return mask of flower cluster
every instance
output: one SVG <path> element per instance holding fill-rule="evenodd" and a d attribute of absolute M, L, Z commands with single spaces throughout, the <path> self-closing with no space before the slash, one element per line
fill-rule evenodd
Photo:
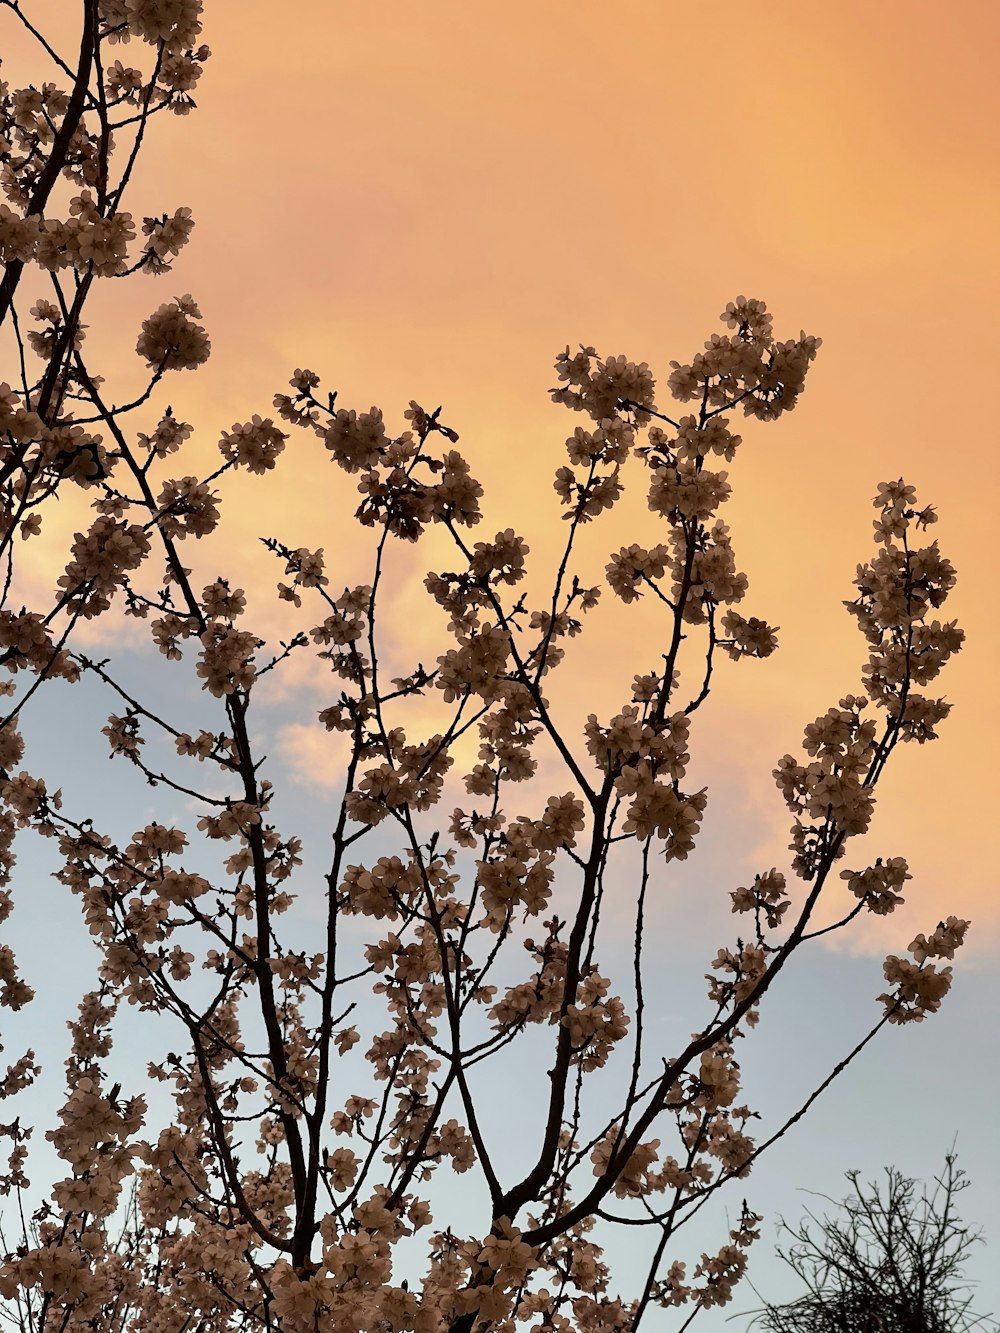
<path fill-rule="evenodd" d="M 771 330 L 771 319 L 763 302 L 739 297 L 728 305 L 719 318 L 731 329 L 736 329 L 735 335 L 713 335 L 704 343 L 704 351 L 687 364 L 671 361 L 672 372 L 668 382 L 671 393 L 680 401 L 688 401 L 704 393 L 706 404 L 714 408 L 724 408 L 740 402 L 745 414 L 767 422 L 794 408 L 803 390 L 806 376 L 822 340 L 802 332 L 798 340 L 774 341 Z"/>
<path fill-rule="evenodd" d="M 609 995 L 610 981 L 599 974 L 594 966 L 590 966 L 580 984 L 576 1003 L 567 1007 L 560 1022 L 569 1034 L 571 1057 L 571 1063 L 578 1064 L 585 1073 L 604 1066 L 617 1043 L 627 1036 L 630 1020 L 620 997 Z"/>
<path fill-rule="evenodd" d="M 753 617 L 745 618 L 735 611 L 729 610 L 723 615 L 723 627 L 725 638 L 720 640 L 720 644 L 730 657 L 737 660 L 743 657 L 765 658 L 771 655 L 776 649 L 778 645 L 776 630 L 762 620 Z"/>
<path fill-rule="evenodd" d="M 139 431 L 136 438 L 140 446 L 146 449 L 157 458 L 161 459 L 178 450 L 184 442 L 192 435 L 193 427 L 188 423 L 182 422 L 173 416 L 172 410 L 168 408 L 150 436 Z"/>
<path fill-rule="evenodd" d="M 890 913 L 905 900 L 899 891 L 905 882 L 910 879 L 906 858 L 894 857 L 885 862 L 879 857 L 874 865 L 860 872 L 848 870 L 841 872 L 841 878 L 847 881 L 849 890 L 868 906 L 870 911 L 881 916 Z"/>
<path fill-rule="evenodd" d="M 915 490 L 901 480 L 881 483 L 873 502 L 880 515 L 875 522 L 875 535 L 881 549 L 870 562 L 859 567 L 855 582 L 859 596 L 845 604 L 856 620 L 871 650 L 864 670 L 865 688 L 870 697 L 889 714 L 902 740 L 922 742 L 936 738 L 936 725 L 948 715 L 950 704 L 917 693 L 911 686 L 927 684 L 936 677 L 950 656 L 961 649 L 964 636 L 954 621 L 944 623 L 927 617 L 944 603 L 957 578 L 950 562 L 941 555 L 937 543 L 914 549 L 910 543 L 911 532 L 937 520 L 933 508 L 917 509 Z"/>
<path fill-rule="evenodd" d="M 566 387 L 553 389 L 550 395 L 553 401 L 586 413 L 603 429 L 614 429 L 611 424 L 620 410 L 633 410 L 636 425 L 646 424 L 650 418 L 648 409 L 653 408 L 655 383 L 647 363 L 636 364 L 621 356 L 599 360 L 594 348 L 581 346 L 580 351 L 571 357 L 569 347 L 555 358 L 558 378 Z"/>
<path fill-rule="evenodd" d="M 86 534 L 77 532 L 71 551 L 72 558 L 57 582 L 64 591 L 66 604 L 85 616 L 95 616 L 107 609 L 124 573 L 139 566 L 150 549 L 149 537 L 143 528 L 136 524 L 119 523 L 109 516 L 97 517 Z"/>
<path fill-rule="evenodd" d="M 142 264 L 148 271 L 158 274 L 169 271 L 171 267 L 170 259 L 177 256 L 182 248 L 187 244 L 194 226 L 191 208 L 181 207 L 170 216 L 164 214 L 158 218 L 144 218 L 142 230 L 147 239 Z M 122 70 L 122 83 L 135 81 L 126 79 Z"/>
<path fill-rule="evenodd" d="M 111 0 L 110 10 L 118 9 L 129 30 L 151 45 L 164 44 L 168 51 L 182 51 L 192 47 L 201 31 L 202 0 Z M 106 20 L 115 21 L 106 13 Z"/>
<path fill-rule="evenodd" d="M 876 757 L 876 723 L 862 716 L 868 701 L 849 695 L 806 728 L 804 746 L 808 754 L 816 757 L 807 765 L 800 764 L 790 755 L 783 756 L 773 774 L 789 808 L 797 815 L 805 815 L 815 822 L 807 826 L 797 819 L 793 832 L 794 867 L 805 878 L 812 877 L 837 835 L 850 836 L 866 832 L 874 806 L 870 777 Z"/>
<path fill-rule="evenodd" d="M 886 1015 L 891 1023 L 921 1022 L 926 1015 L 937 1011 L 952 982 L 952 967 L 939 968 L 929 960 L 933 958 L 952 958 L 963 942 L 970 922 L 952 915 L 940 923 L 929 937 L 921 933 L 907 946 L 915 962 L 892 955 L 886 958 L 884 966 L 885 979 L 895 990 L 878 996 L 879 1000 L 884 1003 Z"/>
<path fill-rule="evenodd" d="M 10 673 L 25 669 L 52 677 L 60 677 L 73 682 L 79 678 L 79 667 L 64 650 L 58 650 L 39 613 L 26 611 L 16 614 L 8 610 L 0 610 L 0 649 L 3 653 L 3 664 Z M 17 746 L 17 741 L 9 741 L 9 746 Z M 5 725 L 12 726 L 13 719 Z"/>
<path fill-rule="evenodd" d="M 438 657 L 437 688 L 442 691 L 446 704 L 473 694 L 479 695 L 485 702 L 492 702 L 502 697 L 502 684 L 511 650 L 509 636 L 500 625 L 490 626 L 461 637 L 459 646 Z"/>
<path fill-rule="evenodd" d="M 667 546 L 659 545 L 647 550 L 636 543 L 626 547 L 622 547 L 606 566 L 608 584 L 621 600 L 627 603 L 633 601 L 642 595 L 641 584 L 647 582 L 651 585 L 662 578 L 669 561 L 669 552 Z"/>
<path fill-rule="evenodd" d="M 70 267 L 104 277 L 118 276 L 126 270 L 128 245 L 136 238 L 133 218 L 126 212 L 118 212 L 106 217 L 101 215 L 88 190 L 71 200 L 71 215 L 65 222 L 55 218 L 22 217 L 0 204 L 0 252 L 6 264 L 12 261 L 31 262 L 54 274 Z M 35 350 L 44 356 L 47 347 L 35 344 Z"/>
<path fill-rule="evenodd" d="M 157 499 L 159 509 L 158 526 L 163 534 L 174 540 L 178 540 L 190 535 L 199 538 L 213 531 L 218 523 L 219 515 L 217 495 L 209 489 L 207 483 L 200 482 L 193 475 L 164 482 Z"/>
<path fill-rule="evenodd" d="M 790 900 L 787 895 L 785 875 L 773 868 L 763 875 L 756 875 L 751 887 L 741 887 L 730 894 L 733 902 L 732 912 L 739 913 L 754 911 L 757 916 L 758 924 L 762 913 L 769 929 L 777 929 L 790 906 Z"/>
<path fill-rule="evenodd" d="M 276 428 L 271 418 L 263 419 L 255 413 L 251 421 L 243 424 L 235 423 L 229 432 L 223 432 L 219 442 L 219 448 L 223 457 L 236 465 L 245 467 L 252 473 L 261 475 L 275 467 L 278 458 L 283 450 L 287 434 Z"/>
<path fill-rule="evenodd" d="M 173 302 L 163 304 L 143 322 L 142 330 L 136 345 L 137 352 L 153 370 L 195 369 L 208 360 L 211 344 L 203 326 L 196 323 L 201 317 L 200 310 L 189 294 Z"/>
<path fill-rule="evenodd" d="M 201 636 L 202 649 L 196 669 L 199 676 L 203 678 L 203 688 L 208 689 L 216 698 L 230 695 L 237 690 L 249 690 L 256 676 L 256 669 L 253 663 L 253 655 L 263 642 L 251 633 L 213 621 Z"/>

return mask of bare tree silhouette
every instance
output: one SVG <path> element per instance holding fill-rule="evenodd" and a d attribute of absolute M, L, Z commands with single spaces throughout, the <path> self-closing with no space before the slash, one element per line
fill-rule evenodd
<path fill-rule="evenodd" d="M 861 1186 L 858 1171 L 847 1172 L 853 1191 L 840 1203 L 837 1217 L 818 1219 L 811 1211 L 797 1229 L 781 1223 L 793 1242 L 777 1252 L 807 1286 L 807 1294 L 783 1305 L 766 1304 L 752 1324 L 769 1333 L 962 1333 L 966 1330 L 998 1328 L 995 1319 L 972 1313 L 970 1284 L 962 1280 L 961 1270 L 970 1249 L 982 1236 L 963 1225 L 956 1214 L 955 1199 L 970 1183 L 951 1152 L 933 1189 L 921 1188 L 893 1166 L 886 1169 L 884 1186 L 877 1181 Z"/>

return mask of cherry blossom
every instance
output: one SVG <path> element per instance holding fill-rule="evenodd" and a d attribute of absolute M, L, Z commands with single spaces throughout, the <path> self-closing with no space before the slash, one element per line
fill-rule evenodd
<path fill-rule="evenodd" d="M 288 432 L 257 412 L 222 433 L 215 472 L 162 475 L 195 433 L 161 398 L 166 371 L 199 369 L 212 349 L 192 294 L 159 304 L 135 342 L 143 388 L 108 387 L 88 366 L 84 309 L 98 279 L 158 280 L 193 236 L 193 212 L 153 199 L 131 215 L 132 163 L 156 114 L 188 115 L 205 61 L 200 0 L 87 0 L 80 67 L 57 63 L 58 82 L 1 91 L 1 318 L 10 318 L 22 365 L 0 388 L 1 545 L 12 572 L 41 528 L 62 549 L 62 571 L 42 606 L 18 605 L 8 578 L 0 607 L 0 925 L 15 911 L 16 839 L 36 834 L 51 840 L 61 901 L 78 909 L 95 947 L 96 977 L 72 1021 L 57 1124 L 44 1132 L 61 1164 L 28 1230 L 0 1253 L 0 1296 L 39 1328 L 131 1330 L 336 1328 L 367 1333 L 634 1333 L 660 1310 L 721 1308 L 733 1298 L 761 1219 L 746 1205 L 713 1254 L 686 1255 L 678 1220 L 751 1168 L 800 1113 L 757 1137 L 736 1054 L 802 945 L 868 911 L 884 917 L 901 903 L 911 869 L 902 855 L 834 873 L 851 840 L 873 825 L 876 787 L 897 743 L 933 741 L 951 706 L 923 691 L 963 646 L 962 630 L 938 616 L 957 576 L 925 531 L 938 517 L 903 477 L 878 484 L 873 555 L 858 567 L 848 609 L 864 640 L 858 687 L 805 726 L 800 753 L 777 756 L 772 774 L 792 817 L 788 858 L 727 893 L 740 928 L 705 961 L 707 987 L 687 1041 L 658 1050 L 641 989 L 652 966 L 643 915 L 663 868 L 697 848 L 710 795 L 687 775 L 719 651 L 738 663 L 777 652 L 777 629 L 741 609 L 750 584 L 737 559 L 738 532 L 720 517 L 759 428 L 800 404 L 821 343 L 812 334 L 777 342 L 765 303 L 737 296 L 700 349 L 656 380 L 649 365 L 585 345 L 557 354 L 552 400 L 584 417 L 552 455 L 561 549 L 541 599 L 528 576 L 532 551 L 513 525 L 481 532 L 483 490 L 442 412 L 410 400 L 400 415 L 339 405 L 314 370 L 296 368 L 272 408 L 357 497 L 357 539 L 371 561 L 363 582 L 343 583 L 334 542 L 312 550 L 292 531 L 260 538 L 278 564 L 277 600 L 304 625 L 276 648 L 244 626 L 249 596 L 237 568 L 194 576 L 180 552 L 223 524 L 226 474 L 243 468 L 264 485 L 283 459 Z M 346 756 L 332 812 L 321 921 L 307 947 L 291 947 L 287 917 L 304 891 L 318 898 L 300 835 L 279 827 L 258 701 L 292 654 L 312 654 L 327 695 L 315 721 Z M 93 813 L 77 809 L 22 725 L 56 678 L 68 689 L 86 677 L 111 700 L 95 719 L 102 751 L 171 805 L 124 835 L 97 791 Z M 654 625 L 617 703 L 566 724 L 551 700 L 569 641 L 583 636 L 606 583 L 628 617 L 641 597 Z M 887 960 L 874 1027 L 922 1021 L 941 1006 L 970 923 L 951 914 Z M 119 679 L 116 654 L 94 661 L 78 628 L 115 605 L 163 670 L 199 689 L 213 721 L 193 728 L 170 717 L 166 699 L 135 698 Z M 420 609 L 440 631 L 440 651 L 387 672 L 385 606 L 391 544 L 412 553 L 434 528 L 436 569 L 421 568 Z M 156 1127 L 143 1092 L 107 1084 L 118 1012 L 170 1031 L 173 1050 L 134 1073 L 173 1098 L 173 1123 Z M 537 1122 L 524 1131 L 512 1169 L 478 1087 L 478 1064 L 539 1076 Z M 649 525 L 608 551 L 595 527 L 620 500 L 629 470 L 644 470 Z M 603 1245 L 619 1222 L 648 1244 L 649 1272 L 635 1292 L 618 1292 Z M 0 1194 L 27 1197 L 30 1126 L 10 1117 Z M 603 961 L 609 903 L 633 928 L 632 976 L 615 977 Z M 0 1100 L 15 1099 L 51 1072 L 31 1047 L 15 1054 L 0 1081 Z M 0 1006 L 20 1011 L 36 998 L 9 945 L 0 944 Z M 78 532 L 55 501 L 69 494 L 95 511 Z M 434 1185 L 443 1173 L 469 1193 L 457 1211 Z M 583 578 L 585 541 L 605 569 L 596 586 Z M 616 1092 L 611 1118 L 594 1092 L 605 1071 Z M 817 928 L 821 901 L 840 919 Z"/>

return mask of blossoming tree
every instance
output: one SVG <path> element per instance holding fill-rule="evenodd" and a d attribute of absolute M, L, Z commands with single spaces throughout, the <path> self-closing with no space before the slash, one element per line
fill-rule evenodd
<path fill-rule="evenodd" d="M 2 312 L 12 372 L 0 389 L 3 555 L 8 564 L 0 626 L 6 710 L 0 731 L 0 883 L 11 885 L 17 832 L 29 828 L 58 845 L 60 893 L 77 902 L 95 944 L 96 978 L 78 1007 L 58 1124 L 46 1134 L 66 1172 L 0 1259 L 0 1294 L 21 1329 L 387 1331 L 637 1330 L 653 1307 L 677 1307 L 678 1327 L 731 1297 L 760 1219 L 749 1209 L 689 1275 L 673 1251 L 679 1227 L 788 1128 L 752 1139 L 735 1047 L 781 972 L 810 938 L 898 905 L 909 872 L 902 856 L 838 870 L 851 838 L 868 829 L 876 784 L 898 743 L 930 741 L 949 707 L 921 692 L 963 642 L 960 630 L 933 617 L 956 579 L 950 563 L 920 534 L 936 517 L 901 479 L 878 486 L 875 555 L 859 569 L 851 609 L 866 643 L 862 685 L 805 728 L 804 755 L 780 758 L 774 776 L 793 816 L 790 877 L 772 868 L 730 893 L 739 934 L 712 959 L 705 1007 L 680 1050 L 654 1050 L 644 1028 L 644 911 L 660 865 L 689 856 L 708 798 L 686 782 L 692 718 L 708 696 L 716 654 L 764 659 L 777 647 L 772 627 L 737 610 L 747 589 L 724 520 L 737 414 L 764 424 L 796 406 L 820 340 L 776 341 L 764 303 L 740 297 L 722 312 L 723 326 L 688 363 L 671 363 L 666 411 L 647 367 L 584 348 L 557 356 L 554 400 L 581 414 L 554 480 L 566 536 L 544 605 L 517 596 L 529 551 L 512 527 L 473 542 L 482 491 L 441 415 L 411 402 L 397 434 L 379 412 L 340 408 L 305 368 L 273 402 L 281 423 L 314 434 L 362 495 L 356 518 L 371 534 L 370 581 L 341 589 L 334 560 L 266 537 L 286 579 L 277 596 L 309 612 L 308 628 L 273 652 L 241 619 L 248 601 L 233 576 L 195 585 L 184 551 L 219 525 L 219 479 L 236 468 L 267 477 L 289 434 L 259 414 L 221 435 L 221 464 L 205 478 L 169 469 L 193 429 L 166 407 L 148 434 L 129 423 L 171 372 L 199 368 L 211 349 L 191 295 L 162 304 L 144 322 L 135 347 L 148 379 L 120 405 L 85 357 L 83 311 L 95 282 L 167 271 L 194 227 L 188 208 L 135 222 L 123 205 L 152 118 L 188 110 L 205 61 L 200 0 L 81 0 L 79 56 L 67 62 L 16 2 L 2 6 L 53 61 L 55 82 L 0 92 Z M 302 845 L 276 827 L 250 713 L 260 680 L 312 646 L 335 683 L 319 719 L 348 753 L 334 812 L 322 945 L 312 954 L 281 942 Z M 580 735 L 557 728 L 549 702 L 552 675 L 602 593 L 573 572 L 582 529 L 617 504 L 625 467 L 645 468 L 659 542 L 624 546 L 607 563 L 607 588 L 625 603 L 650 594 L 660 607 L 659 635 L 613 716 L 587 716 Z M 148 783 L 197 802 L 197 833 L 155 820 L 117 840 L 94 811 L 67 808 L 50 755 L 27 754 L 19 720 L 44 704 L 46 683 L 99 679 L 117 702 L 102 731 L 114 753 Z M 415 543 L 434 525 L 453 543 L 453 565 L 425 577 L 447 639 L 436 662 L 386 680 L 381 591 L 389 544 Z M 190 730 L 124 688 L 112 662 L 80 652 L 76 629 L 114 607 L 141 623 L 176 672 L 193 670 L 218 709 L 218 730 Z M 857 1051 L 885 1024 L 919 1021 L 939 1007 L 968 923 L 952 917 L 886 961 L 882 1014 Z M 498 1162 L 495 1127 L 477 1095 L 481 1062 L 503 1062 L 542 1039 L 549 1053 L 537 1069 L 542 1111 L 515 1170 Z M 169 1017 L 177 1051 L 146 1071 L 173 1096 L 174 1122 L 144 1138 L 149 1108 L 140 1090 L 106 1083 L 118 1011 Z M 90 526 L 72 536 L 49 603 L 16 608 L 17 575 L 44 523 L 58 527 L 57 497 L 73 492 L 93 504 Z M 634 965 L 617 988 L 601 966 L 599 918 L 611 875 L 634 916 Z M 649 1235 L 647 1276 L 633 1293 L 615 1294 L 601 1245 L 618 1224 Z M 18 1117 L 0 1127 L 9 1144 L 0 1192 L 24 1198 L 29 1130 Z M 8 946 L 0 946 L 0 1004 L 18 1011 L 34 997 Z M 439 1172 L 458 1172 L 469 1202 L 451 1216 L 432 1215 Z M 14 1100 L 41 1072 L 33 1048 L 8 1065 L 0 1097 Z M 851 906 L 832 927 L 817 926 L 817 905 L 844 891 Z M 426 697 L 449 706 L 448 724 L 429 735 L 419 730 Z M 553 791 L 531 786 L 540 749 L 563 771 Z M 479 735 L 478 763 L 450 777 L 458 741 Z M 616 1069 L 613 1112 L 589 1094 L 601 1069 Z M 185 867 L 197 852 L 222 851 L 214 878 Z M 172 767 L 152 764 L 150 737 L 169 740 Z M 622 842 L 636 849 L 634 876 L 621 878 Z M 363 918 L 368 943 L 359 949 L 346 917 Z M 0 922 L 15 905 L 8 886 L 0 890 Z"/>

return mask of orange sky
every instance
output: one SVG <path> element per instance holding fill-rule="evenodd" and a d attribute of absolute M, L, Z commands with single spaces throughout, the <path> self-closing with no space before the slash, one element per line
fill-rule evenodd
<path fill-rule="evenodd" d="M 295 366 L 311 366 L 345 406 L 380 405 L 395 430 L 410 397 L 441 411 L 487 491 L 478 539 L 510 524 L 532 545 L 532 586 L 540 590 L 564 527 L 550 480 L 578 417 L 549 402 L 553 356 L 569 342 L 648 361 L 659 384 L 715 330 L 724 304 L 740 293 L 767 301 L 779 339 L 809 332 L 825 339 L 799 407 L 777 423 L 734 422 L 745 441 L 729 471 L 734 493 L 723 514 L 751 589 L 740 609 L 780 626 L 780 653 L 765 663 L 719 664 L 716 693 L 693 731 L 694 775 L 710 784 L 711 835 L 729 856 L 711 911 L 728 921 L 726 892 L 756 870 L 787 865 L 788 817 L 769 774 L 779 756 L 798 747 L 804 725 L 859 685 L 864 643 L 843 607 L 858 562 L 868 558 L 876 483 L 902 474 L 941 515 L 934 535 L 960 574 L 945 611 L 967 630 L 967 646 L 933 686 L 955 705 L 935 744 L 898 751 L 882 786 L 870 836 L 852 842 L 846 865 L 905 853 L 913 875 L 906 909 L 863 926 L 843 947 L 866 956 L 872 998 L 880 979 L 876 958 L 953 912 L 974 922 L 955 972 L 969 976 L 967 1010 L 981 1009 L 1000 932 L 995 863 L 996 591 L 985 559 L 996 499 L 997 244 L 1000 8 L 990 0 L 770 5 L 511 0 L 500 7 L 435 0 L 420 5 L 209 0 L 204 38 L 213 48 L 192 117 L 156 121 L 128 202 L 137 217 L 190 205 L 198 225 L 172 275 L 101 284 L 90 309 L 89 359 L 119 403 L 144 388 L 144 367 L 131 351 L 141 320 L 161 302 L 190 291 L 201 305 L 214 353 L 201 372 L 173 374 L 137 427 L 146 429 L 167 402 L 197 429 L 180 471 L 213 469 L 219 431 L 270 407 Z M 358 497 L 313 437 L 296 431 L 275 475 L 225 482 L 223 536 L 200 548 L 208 578 L 225 571 L 252 591 L 250 625 L 275 632 L 273 585 L 283 571 L 255 542 L 261 533 L 328 551 L 335 583 L 367 578 L 369 535 L 349 521 Z M 551 688 L 568 720 L 618 709 L 633 672 L 657 661 L 654 606 L 623 607 L 608 598 Z M 449 645 L 419 583 L 446 560 L 437 537 L 396 557 L 400 652 L 429 662 Z M 641 468 L 632 466 L 621 507 L 584 531 L 579 569 L 590 582 L 622 542 L 657 542 Z M 323 778 L 320 730 L 294 731 L 329 700 L 303 665 L 293 665 L 276 755 L 299 780 Z M 4 19 L 4 76 L 19 86 L 32 58 Z M 65 22 L 69 53 L 78 39 L 66 0 L 25 5 L 51 31 Z M 956 1011 L 953 1032 L 971 1061 L 980 1038 Z M 52 578 L 44 536 L 34 574 Z M 903 1164 L 930 1175 L 936 1158 Z"/>
<path fill-rule="evenodd" d="M 799 408 L 774 426 L 747 422 L 726 517 L 752 588 L 743 608 L 782 626 L 779 656 L 720 671 L 717 697 L 695 736 L 696 753 L 723 759 L 726 782 L 757 802 L 771 861 L 784 853 L 787 820 L 768 777 L 776 757 L 798 744 L 803 724 L 857 686 L 863 643 L 842 608 L 857 561 L 868 557 L 875 483 L 902 473 L 941 514 L 935 534 L 960 573 L 948 610 L 968 631 L 967 647 L 939 682 L 955 709 L 936 744 L 899 754 L 883 787 L 870 850 L 911 857 L 914 929 L 952 910 L 976 918 L 970 948 L 980 956 L 1000 925 L 987 831 L 993 823 L 993 584 L 983 558 L 997 468 L 990 393 L 997 357 L 997 109 L 989 65 L 1000 22 L 993 4 L 780 6 L 765 12 L 655 4 L 509 4 L 492 15 L 463 3 L 384 7 L 298 4 L 295 30 L 282 39 L 266 6 L 252 1 L 211 6 L 204 35 L 214 49 L 192 117 L 157 126 L 132 198 L 137 213 L 191 205 L 198 226 L 173 275 L 102 288 L 113 325 L 90 335 L 123 399 L 141 383 L 141 369 L 119 337 L 160 301 L 190 290 L 201 303 L 214 348 L 206 369 L 171 377 L 164 398 L 196 425 L 209 456 L 220 429 L 263 411 L 297 364 L 313 367 L 346 406 L 380 405 L 397 429 L 409 397 L 443 409 L 487 491 L 485 527 L 513 524 L 526 534 L 541 572 L 563 532 L 550 479 L 577 418 L 548 402 L 554 354 L 569 341 L 648 361 L 659 380 L 701 346 L 726 301 L 740 292 L 767 300 L 779 338 L 811 331 L 825 340 Z M 227 519 L 242 555 L 260 531 L 339 552 L 345 580 L 364 571 L 364 547 L 343 523 L 356 497 L 311 439 L 296 433 L 276 477 L 233 485 Z M 651 608 L 616 608 L 595 619 L 589 644 L 562 684 L 578 708 L 615 706 L 625 681 L 617 672 L 621 636 L 652 625 Z M 583 565 L 596 573 L 622 540 L 657 541 L 637 468 L 628 502 L 585 535 Z M 275 568 L 254 552 L 247 577 L 272 585 Z M 421 547 L 402 605 L 434 561 Z M 425 641 L 439 642 L 432 608 Z M 255 602 L 265 625 L 270 598 Z"/>
<path fill-rule="evenodd" d="M 737 292 L 767 300 L 779 338 L 811 331 L 825 340 L 798 410 L 772 426 L 747 422 L 725 514 L 751 591 L 742 608 L 782 627 L 777 658 L 720 669 L 716 695 L 695 735 L 695 755 L 749 807 L 762 834 L 752 855 L 783 856 L 787 818 L 768 777 L 777 757 L 798 744 L 803 724 L 857 686 L 863 643 L 842 608 L 857 561 L 868 557 L 875 483 L 903 474 L 941 514 L 935 534 L 960 573 L 947 613 L 967 629 L 967 647 L 939 681 L 955 708 L 936 744 L 899 753 L 882 788 L 871 854 L 907 852 L 915 873 L 905 925 L 928 925 L 950 910 L 975 917 L 970 950 L 980 956 L 1000 935 L 1000 908 L 986 832 L 993 822 L 992 582 L 983 558 L 997 472 L 989 392 L 997 359 L 997 104 L 988 66 L 1000 23 L 992 3 L 780 6 L 753 16 L 733 4 L 706 14 L 677 5 L 510 4 L 487 20 L 479 7 L 442 0 L 416 9 L 300 3 L 290 36 L 277 33 L 269 6 L 251 0 L 209 6 L 204 37 L 213 48 L 193 116 L 155 123 L 129 201 L 136 216 L 190 205 L 198 225 L 172 275 L 102 285 L 91 308 L 90 356 L 123 401 L 143 383 L 130 332 L 157 303 L 189 290 L 201 304 L 214 352 L 201 372 L 173 374 L 158 398 L 198 427 L 190 458 L 211 466 L 219 430 L 270 406 L 294 366 L 310 365 L 348 406 L 380 405 L 395 428 L 410 397 L 443 408 L 486 491 L 484 530 L 513 524 L 529 538 L 538 590 L 563 530 L 550 480 L 577 417 L 549 403 L 553 355 L 569 342 L 648 361 L 662 383 L 673 359 L 690 359 Z M 312 438 L 296 432 L 276 477 L 231 483 L 218 568 L 241 565 L 262 630 L 273 625 L 274 563 L 253 545 L 260 532 L 338 552 L 338 578 L 364 577 L 367 546 L 348 519 L 357 497 Z M 563 677 L 566 716 L 618 705 L 628 677 L 618 670 L 621 636 L 655 635 L 655 610 L 605 605 Z M 625 503 L 584 535 L 581 568 L 595 578 L 622 541 L 657 541 L 638 467 Z M 398 604 L 411 608 L 436 546 L 405 553 Z M 420 627 L 406 616 L 406 634 L 441 652 L 436 611 Z M 898 936 L 899 918 L 876 926 L 870 947 Z M 18 37 L 7 48 L 7 76 L 25 65 Z M 33 7 L 40 21 L 67 8 L 47 0 Z"/>

